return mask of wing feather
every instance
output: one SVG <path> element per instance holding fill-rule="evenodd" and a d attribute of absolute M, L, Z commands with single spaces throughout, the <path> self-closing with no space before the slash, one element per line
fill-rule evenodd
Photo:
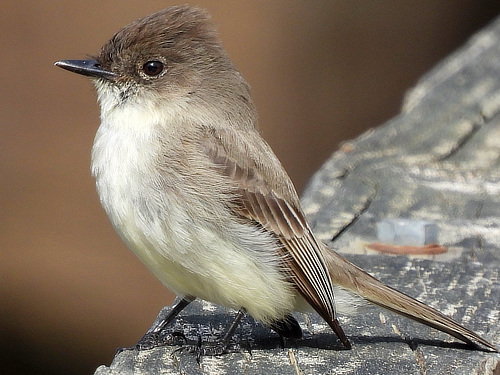
<path fill-rule="evenodd" d="M 302 211 L 298 205 L 289 202 L 298 202 L 298 198 L 288 199 L 269 183 L 269 178 L 264 167 L 266 163 L 262 160 L 253 162 L 252 155 L 245 155 L 245 160 L 241 161 L 236 157 L 238 150 L 234 150 L 235 146 L 235 135 L 224 134 L 219 130 L 210 129 L 203 141 L 203 148 L 215 166 L 236 185 L 238 205 L 235 214 L 249 219 L 275 235 L 278 240 L 282 243 L 287 272 L 301 294 L 325 320 L 330 321 L 335 319 L 334 297 L 332 283 L 323 259 L 320 253 L 319 246 L 308 226 Z M 260 147 L 267 148 L 259 154 L 260 159 L 270 151 L 269 147 L 264 141 L 259 139 Z M 239 147 L 251 147 L 248 144 Z M 268 160 L 271 165 L 275 160 Z M 287 175 L 283 172 L 283 176 L 288 179 Z M 286 184 L 288 181 L 281 181 Z"/>

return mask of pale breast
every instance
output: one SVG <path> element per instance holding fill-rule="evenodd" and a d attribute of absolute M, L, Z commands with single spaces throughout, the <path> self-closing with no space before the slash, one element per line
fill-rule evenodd
<path fill-rule="evenodd" d="M 130 124 L 118 127 L 104 123 L 97 133 L 92 154 L 92 168 L 101 202 L 116 230 L 127 245 L 164 284 L 179 294 L 189 294 L 231 308 L 239 309 L 243 307 L 258 320 L 267 321 L 282 317 L 294 309 L 297 294 L 280 270 L 281 265 L 275 239 L 255 226 L 242 222 L 228 212 L 220 186 L 208 180 L 217 177 L 214 172 L 205 176 L 203 172 L 208 160 L 198 160 L 196 155 L 186 156 L 186 160 L 178 160 L 174 163 L 156 139 L 154 130 L 137 132 Z M 190 174 L 176 169 L 189 162 L 197 164 Z M 182 139 L 178 139 L 174 144 L 182 144 Z"/>

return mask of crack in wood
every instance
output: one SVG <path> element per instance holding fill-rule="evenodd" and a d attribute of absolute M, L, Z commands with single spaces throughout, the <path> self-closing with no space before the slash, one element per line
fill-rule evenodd
<path fill-rule="evenodd" d="M 423 355 L 421 351 L 419 350 L 413 350 L 419 369 L 420 375 L 427 375 L 427 368 L 425 364 Z"/>
<path fill-rule="evenodd" d="M 351 221 L 345 224 L 331 239 L 332 242 L 336 241 L 339 238 L 351 227 L 358 221 L 363 214 L 367 211 L 374 200 L 378 192 L 378 185 L 374 185 L 373 188 L 372 194 L 368 196 L 361 207 L 356 214 L 352 217 Z M 371 185 L 368 182 L 367 185 Z"/>
<path fill-rule="evenodd" d="M 292 349 L 289 349 L 288 352 L 289 359 L 290 363 L 294 369 L 296 374 L 297 375 L 303 375 L 303 373 L 300 369 L 298 365 L 298 362 Z"/>

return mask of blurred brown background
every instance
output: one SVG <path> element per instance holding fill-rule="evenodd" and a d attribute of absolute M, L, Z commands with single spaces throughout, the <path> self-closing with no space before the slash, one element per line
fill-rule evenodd
<path fill-rule="evenodd" d="M 171 303 L 173 297 L 120 242 L 100 207 L 89 170 L 90 148 L 100 119 L 93 86 L 87 80 L 51 66 L 57 59 L 78 59 L 97 52 L 102 44 L 119 28 L 135 19 L 176 3 L 171 1 L 126 2 L 89 0 L 77 1 L 2 1 L 1 43 L 0 160 L 1 240 L 0 263 L 0 374 L 56 373 L 91 374 L 99 364 L 109 364 L 117 347 L 132 346 L 148 328 L 163 305 Z M 206 8 L 211 12 L 229 54 L 252 86 L 263 132 L 301 191 L 311 175 L 341 142 L 382 123 L 397 113 L 405 92 L 424 73 L 500 12 L 500 3 L 496 0 L 395 2 L 309 1 L 199 1 L 192 3 Z"/>

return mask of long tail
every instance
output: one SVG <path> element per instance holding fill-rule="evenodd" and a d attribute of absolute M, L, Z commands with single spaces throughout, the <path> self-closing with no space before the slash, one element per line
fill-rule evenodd
<path fill-rule="evenodd" d="M 348 261 L 325 245 L 321 250 L 331 277 L 333 283 L 349 290 L 363 297 L 373 303 L 453 336 L 460 340 L 473 345 L 477 342 L 497 352 L 500 350 L 474 332 L 466 328 L 455 321 L 436 310 L 382 283 L 355 265 Z"/>

